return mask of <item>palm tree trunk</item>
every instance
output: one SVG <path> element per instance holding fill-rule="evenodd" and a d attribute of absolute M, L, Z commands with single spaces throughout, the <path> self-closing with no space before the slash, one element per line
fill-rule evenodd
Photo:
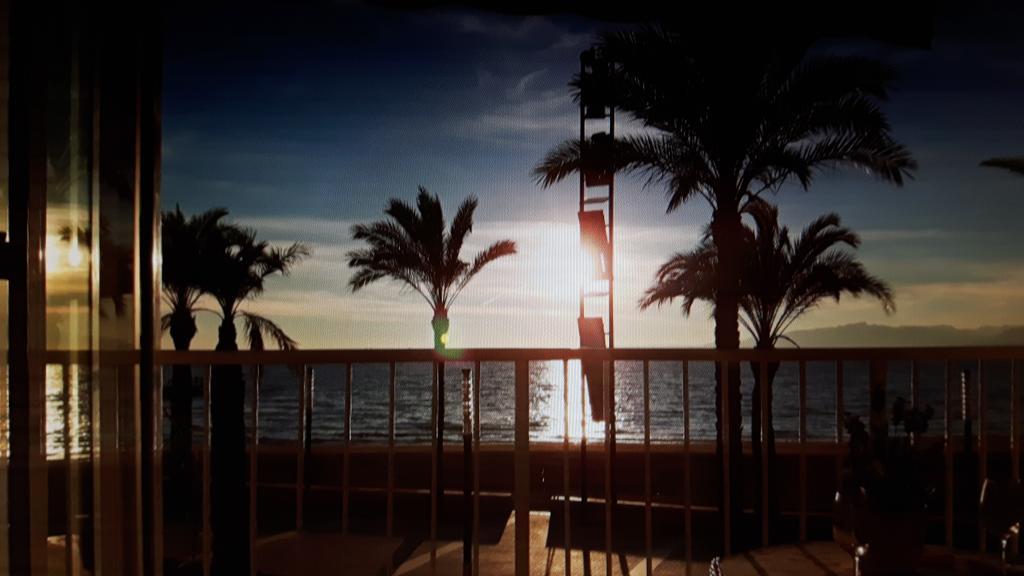
<path fill-rule="evenodd" d="M 435 494 L 435 501 L 437 513 L 437 525 L 441 524 L 443 515 L 444 493 L 444 434 L 445 412 L 445 362 L 438 362 L 437 385 L 436 457 L 437 465 L 435 471 L 435 479 L 437 490 Z M 434 336 L 434 350 L 443 355 L 446 349 L 448 334 L 450 323 L 445 310 L 436 310 L 431 322 Z"/>
<path fill-rule="evenodd" d="M 171 436 L 168 469 L 170 506 L 166 507 L 168 520 L 178 520 L 190 523 L 192 516 L 191 494 L 192 470 L 192 437 L 191 422 L 192 376 L 191 366 L 186 364 L 175 364 L 172 369 L 171 392 Z M 171 319 L 170 332 L 175 349 L 179 351 L 187 351 L 196 332 L 195 320 L 188 311 L 180 312 L 176 310 Z"/>
<path fill-rule="evenodd" d="M 213 537 L 213 573 L 219 575 L 249 574 L 249 514 L 247 493 L 244 411 L 245 391 L 242 369 L 240 365 L 218 365 L 212 369 L 211 402 L 212 435 L 211 440 L 211 518 Z M 219 327 L 217 351 L 237 351 L 237 334 L 232 318 L 228 315 Z"/>
<path fill-rule="evenodd" d="M 742 228 L 738 206 L 726 206 L 720 203 L 711 223 L 712 236 L 719 257 L 715 307 L 715 338 L 716 348 L 722 350 L 739 350 L 740 245 Z M 722 407 L 720 385 L 722 381 L 721 364 L 716 363 L 716 407 L 718 416 L 716 424 L 716 451 L 723 475 L 727 465 L 729 478 L 728 493 L 721 493 L 722 511 L 728 501 L 730 511 L 731 539 L 734 551 L 738 550 L 738 535 L 743 531 L 742 472 L 742 460 L 740 367 L 738 363 L 728 363 L 724 380 L 728 388 L 729 406 Z M 728 410 L 729 434 L 729 461 L 725 463 L 722 425 L 725 414 L 724 410 Z"/>
<path fill-rule="evenodd" d="M 751 401 L 751 437 L 754 483 L 755 515 L 756 519 L 755 532 L 760 529 L 765 513 L 769 518 L 770 532 L 774 534 L 777 528 L 775 499 L 771 498 L 766 502 L 762 499 L 762 485 L 767 482 L 767 494 L 774 495 L 774 458 L 775 454 L 774 433 L 771 417 L 772 403 L 772 385 L 780 365 L 778 362 L 769 362 L 767 366 L 767 380 L 762 384 L 759 362 L 749 362 L 754 382 Z M 767 386 L 767 409 L 768 417 L 762 426 L 761 385 Z M 767 444 L 767 455 L 762 449 L 761 429 L 765 430 L 764 439 Z M 763 459 L 767 458 L 767 477 L 762 474 Z"/>

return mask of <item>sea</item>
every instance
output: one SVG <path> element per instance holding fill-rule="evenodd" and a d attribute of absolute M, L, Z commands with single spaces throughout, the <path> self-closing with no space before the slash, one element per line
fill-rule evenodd
<path fill-rule="evenodd" d="M 579 361 L 539 361 L 530 363 L 530 442 L 560 442 L 567 433 L 571 440 L 604 438 L 605 423 L 594 421 L 581 383 Z M 65 416 L 61 366 L 49 366 L 47 373 L 47 451 L 51 458 L 63 458 L 66 438 L 70 438 L 72 454 L 87 453 L 90 441 L 88 385 L 84 374 L 70 373 L 71 412 Z M 350 442 L 382 445 L 388 442 L 389 368 L 387 364 L 353 364 Z M 395 440 L 397 444 L 428 444 L 431 440 L 433 366 L 428 363 L 400 363 L 396 365 Z M 296 442 L 299 437 L 299 394 L 302 374 L 286 366 L 266 366 L 261 383 L 258 428 L 260 442 Z M 683 363 L 660 360 L 649 364 L 650 434 L 653 443 L 675 443 L 686 439 Z M 481 443 L 513 443 L 514 431 L 514 365 L 510 362 L 482 362 L 480 372 L 479 426 Z M 342 442 L 344 437 L 345 367 L 338 365 L 313 366 L 311 441 L 315 443 Z M 807 362 L 806 419 L 808 440 L 835 440 L 837 433 L 836 404 L 836 365 L 832 362 Z M 643 362 L 632 361 L 615 362 L 616 436 L 618 443 L 642 443 L 644 436 Z M 713 440 L 715 436 L 714 364 L 709 362 L 688 363 L 690 440 Z M 799 440 L 799 364 L 783 362 L 773 384 L 773 418 L 778 440 Z M 983 364 L 984 390 L 987 406 L 985 428 L 991 433 L 1005 433 L 1009 430 L 1010 363 L 993 361 Z M 936 409 L 927 434 L 942 436 L 945 407 L 945 365 L 938 363 L 918 363 L 919 401 Z M 445 441 L 459 442 L 463 434 L 462 392 L 463 372 L 470 364 L 453 362 L 445 364 Z M 843 411 L 866 418 L 868 411 L 868 363 L 843 362 Z M 888 406 L 899 397 L 910 398 L 911 362 L 891 362 L 888 368 Z M 201 380 L 208 372 L 205 366 L 194 366 L 195 379 L 192 422 L 196 440 L 203 439 L 203 405 Z M 752 374 L 748 364 L 742 366 L 743 436 L 749 439 Z M 978 362 L 964 362 L 956 369 L 968 371 L 970 409 L 976 419 Z M 960 387 L 953 392 L 953 433 L 962 429 Z M 246 424 L 251 423 L 251 386 L 254 373 L 247 369 Z M 169 405 L 165 403 L 163 432 L 166 440 L 170 432 Z M 69 421 L 71 433 L 65 436 L 64 422 Z M 170 369 L 165 370 L 164 383 L 170 383 Z M 4 440 L 5 426 L 0 426 L 0 445 Z"/>

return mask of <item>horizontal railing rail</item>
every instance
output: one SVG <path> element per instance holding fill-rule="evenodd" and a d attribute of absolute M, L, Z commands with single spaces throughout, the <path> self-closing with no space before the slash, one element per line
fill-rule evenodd
<path fill-rule="evenodd" d="M 766 382 L 771 363 L 794 364 L 796 373 L 796 424 L 793 438 L 778 438 L 778 454 L 796 460 L 798 539 L 808 539 L 808 521 L 823 515 L 808 504 L 810 458 L 834 458 L 838 480 L 845 438 L 843 424 L 848 392 L 844 367 L 858 362 L 870 365 L 867 386 L 886 385 L 886 374 L 893 363 L 909 363 L 909 396 L 912 406 L 921 404 L 921 367 L 925 364 L 941 366 L 944 410 L 935 417 L 942 420 L 940 434 L 911 440 L 942 444 L 944 506 L 941 514 L 946 545 L 954 545 L 954 459 L 966 446 L 953 427 L 967 399 L 977 417 L 971 447 L 977 453 L 979 486 L 988 473 L 989 451 L 997 448 L 1009 452 L 1009 476 L 1020 480 L 1020 411 L 1022 346 L 979 347 L 849 348 L 791 348 L 767 351 L 748 349 L 728 351 L 698 348 L 622 348 L 613 350 L 489 348 L 455 350 L 405 349 L 254 351 L 157 351 L 156 364 L 166 366 L 186 364 L 203 368 L 201 466 L 202 488 L 202 572 L 210 571 L 210 390 L 214 366 L 233 364 L 258 367 L 250 384 L 249 443 L 250 538 L 256 550 L 258 486 L 280 485 L 259 481 L 259 453 L 273 448 L 261 445 L 263 366 L 292 366 L 299 389 L 296 395 L 295 528 L 303 529 L 304 504 L 310 484 L 306 468 L 310 453 L 316 369 L 327 364 L 344 367 L 341 414 L 341 436 L 330 451 L 341 451 L 341 532 L 350 532 L 351 495 L 367 487 L 354 485 L 351 468 L 355 457 L 374 450 L 386 454 L 386 479 L 378 489 L 386 496 L 386 535 L 395 534 L 395 496 L 411 490 L 396 483 L 396 456 L 425 449 L 400 445 L 397 436 L 396 366 L 415 363 L 432 363 L 430 448 L 430 541 L 438 540 L 439 473 L 445 465 L 437 446 L 445 441 L 437 436 L 439 363 L 467 364 L 470 370 L 475 421 L 472 426 L 474 572 L 479 573 L 480 475 L 482 445 L 492 452 L 510 453 L 514 474 L 509 477 L 515 532 L 515 574 L 529 574 L 530 460 L 542 454 L 561 455 L 558 467 L 562 469 L 561 504 L 565 542 L 572 542 L 571 502 L 587 501 L 585 482 L 586 450 L 602 457 L 604 491 L 588 497 L 604 508 L 605 554 L 614 555 L 613 531 L 639 529 L 614 525 L 613 461 L 640 453 L 641 495 L 629 501 L 643 507 L 643 544 L 646 573 L 653 573 L 653 509 L 680 506 L 685 516 L 682 541 L 688 574 L 693 560 L 694 513 L 707 510 L 706 503 L 694 502 L 693 455 L 706 459 L 715 452 L 712 440 L 693 438 L 693 374 L 696 364 L 718 365 L 721 378 L 730 364 L 750 365 Z M 616 363 L 642 363 L 641 389 L 642 439 L 615 452 L 616 428 L 608 414 L 598 423 L 586 411 L 586 391 L 581 377 L 570 383 L 569 363 L 599 362 L 614 376 Z M 387 365 L 387 424 L 384 439 L 373 447 L 353 441 L 353 387 L 353 367 L 370 364 Z M 483 443 L 480 434 L 481 366 L 484 362 L 514 364 L 509 410 L 514 414 L 513 435 L 504 447 Z M 562 373 L 561 389 L 552 394 L 563 399 L 562 429 L 558 440 L 541 442 L 530 437 L 530 366 L 531 362 L 556 362 Z M 678 424 L 684 434 L 676 441 L 663 444 L 652 440 L 651 365 L 656 362 L 681 362 L 682 370 L 678 384 L 683 409 Z M 834 431 L 829 438 L 811 437 L 808 422 L 808 364 L 831 363 L 835 370 L 830 385 L 834 385 Z M 655 498 L 653 455 L 663 459 L 677 452 L 683 458 L 682 503 Z M 65 381 L 71 365 L 95 362 L 112 365 L 137 365 L 138 351 L 102 352 L 47 351 L 46 363 L 62 366 Z M 1008 430 L 993 430 L 986 366 L 997 361 L 1009 365 L 1006 403 L 996 402 L 1009 412 Z M 959 370 L 968 362 L 977 371 L 969 399 L 959 387 Z M 729 554 L 733 531 L 727 498 L 722 517 L 722 551 Z M 772 541 L 768 515 L 763 513 L 759 532 L 764 545 Z M 762 427 L 771 422 L 765 387 L 761 386 Z M 607 412 L 616 387 L 613 376 L 604 390 L 604 405 Z M 729 494 L 732 481 L 725 466 L 721 470 L 721 492 Z M 721 434 L 727 461 L 731 433 L 726 421 Z M 588 439 L 587 426 L 604 427 L 604 437 Z M 569 395 L 578 393 L 582 407 L 570 414 Z M 762 481 L 760 497 L 764 503 L 777 496 L 768 492 L 768 483 Z M 579 425 L 580 437 L 570 439 L 570 421 Z M 988 536 L 979 528 L 978 545 L 984 551 Z M 728 387 L 720 387 L 721 404 L 728 404 Z M 567 574 L 573 560 L 567 545 L 565 555 Z M 760 434 L 762 451 L 767 450 L 767 434 Z M 768 477 L 767 460 L 762 459 L 762 477 Z M 569 459 L 579 449 L 578 461 Z"/>

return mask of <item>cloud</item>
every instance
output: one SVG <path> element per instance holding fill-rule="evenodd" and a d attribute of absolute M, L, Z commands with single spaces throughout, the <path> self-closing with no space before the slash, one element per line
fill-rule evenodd
<path fill-rule="evenodd" d="M 548 47 L 548 50 L 560 50 L 572 48 L 576 48 L 581 46 L 593 37 L 593 32 L 577 33 L 567 33 L 562 34 L 559 39 Z"/>
<path fill-rule="evenodd" d="M 522 18 L 507 17 L 503 18 L 491 16 L 487 17 L 477 14 L 461 14 L 451 18 L 454 22 L 456 29 L 464 33 L 485 35 L 491 37 L 509 39 L 523 38 L 536 32 L 538 28 L 548 24 L 547 20 L 541 17 L 534 16 Z"/>
<path fill-rule="evenodd" d="M 528 73 L 522 76 L 513 88 L 509 89 L 506 93 L 506 98 L 519 100 L 521 98 L 526 94 L 529 84 L 536 79 L 545 74 L 547 70 L 545 67 Z"/>

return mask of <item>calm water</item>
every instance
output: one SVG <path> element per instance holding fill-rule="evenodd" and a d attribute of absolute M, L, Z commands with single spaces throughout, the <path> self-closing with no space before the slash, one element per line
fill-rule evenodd
<path fill-rule="evenodd" d="M 387 442 L 388 368 L 386 364 L 354 365 L 352 389 L 352 438 L 355 443 L 383 443 Z M 396 368 L 396 441 L 400 443 L 428 443 L 431 435 L 431 364 L 398 364 Z M 292 441 L 297 437 L 299 376 L 285 367 L 266 367 L 261 388 L 260 440 Z M 559 361 L 530 363 L 530 428 L 532 441 L 560 441 L 564 431 L 563 364 Z M 654 362 L 650 363 L 651 434 L 653 442 L 678 442 L 684 438 L 683 367 L 680 362 Z M 482 442 L 513 442 L 513 363 L 482 363 L 481 370 L 480 424 Z M 343 433 L 344 397 L 344 371 L 342 366 L 316 366 L 312 434 L 314 442 L 340 441 Z M 835 438 L 836 373 L 834 363 L 807 363 L 807 423 L 809 439 Z M 620 362 L 616 364 L 617 438 L 622 442 L 643 442 L 643 366 L 641 362 Z M 715 438 L 713 364 L 695 362 L 689 364 L 691 436 L 695 441 Z M 773 415 L 779 439 L 798 438 L 798 364 L 783 363 L 775 380 Z M 998 433 L 1009 430 L 1009 364 L 1002 361 L 984 365 L 988 404 L 988 430 Z M 60 457 L 64 450 L 63 378 L 59 366 L 50 366 L 47 373 L 47 446 L 50 457 Z M 73 368 L 69 378 L 72 410 L 69 416 L 73 452 L 87 452 L 90 439 L 88 381 Z M 844 407 L 849 413 L 868 414 L 868 363 L 848 362 L 844 364 Z M 937 409 L 929 434 L 941 434 L 944 400 L 942 363 L 920 364 L 921 400 Z M 446 364 L 446 437 L 454 441 L 461 439 L 461 370 L 469 364 Z M 569 434 L 573 439 L 581 436 L 581 395 L 578 362 L 569 362 Z M 899 362 L 889 365 L 889 401 L 910 395 L 910 362 Z M 743 366 L 744 437 L 749 437 L 751 374 L 748 366 Z M 201 435 L 202 397 L 196 397 L 193 404 L 193 427 Z M 587 421 L 587 438 L 603 438 L 603 424 Z M 953 407 L 957 421 L 960 416 L 959 390 Z M 962 365 L 972 370 L 972 380 L 976 379 L 976 362 Z M 195 367 L 194 375 L 206 374 L 205 367 Z M 165 436 L 170 431 L 170 421 L 165 417 Z"/>

